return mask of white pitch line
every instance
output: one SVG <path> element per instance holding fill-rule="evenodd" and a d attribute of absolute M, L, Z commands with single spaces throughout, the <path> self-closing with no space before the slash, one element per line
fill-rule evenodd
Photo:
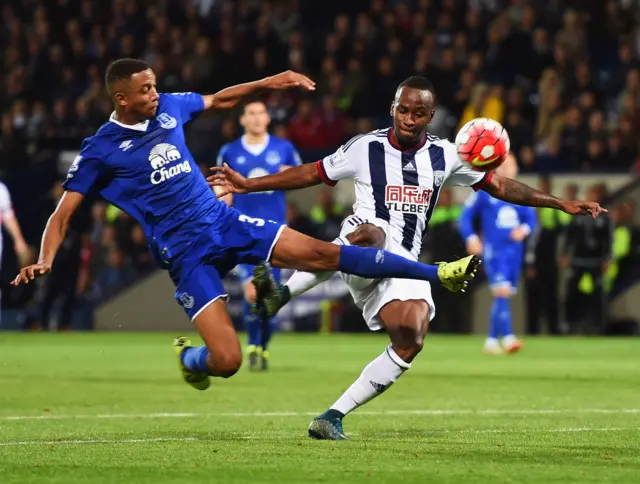
<path fill-rule="evenodd" d="M 314 416 L 318 415 L 319 411 L 313 412 L 234 412 L 212 413 L 164 412 L 137 414 L 127 414 L 123 413 L 90 415 L 86 414 L 73 415 L 63 414 L 28 415 L 14 416 L 0 416 L 0 421 L 45 420 L 103 419 L 111 420 L 128 419 L 180 418 L 227 417 L 291 417 Z M 408 410 L 358 411 L 354 415 L 384 416 L 389 415 L 415 415 L 430 416 L 453 415 L 535 415 L 578 414 L 640 414 L 640 408 L 613 409 L 595 408 L 585 408 L 583 409 L 487 409 L 483 410 L 461 409 L 430 409 Z"/>
<path fill-rule="evenodd" d="M 182 437 L 180 438 L 159 438 L 137 439 L 91 439 L 69 440 L 63 440 L 57 441 L 53 440 L 47 441 L 18 441 L 0 442 L 0 447 L 35 445 L 79 445 L 102 444 L 132 444 L 147 443 L 176 442 L 199 441 L 204 439 L 192 437 Z"/>
<path fill-rule="evenodd" d="M 195 441 L 210 442 L 220 440 L 215 438 L 189 437 L 161 438 L 131 439 L 85 439 L 63 440 L 44 440 L 0 442 L 0 447 L 43 445 L 89 445 L 112 444 L 147 444 L 171 442 L 191 442 Z M 435 436 L 445 434 L 522 434 L 547 433 L 607 432 L 631 431 L 639 431 L 640 427 L 619 427 L 597 428 L 580 427 L 576 428 L 534 429 L 463 429 L 445 430 L 437 429 L 424 431 L 425 436 L 431 434 Z M 303 437 L 302 433 L 267 433 L 240 433 L 233 435 L 237 438 L 249 440 L 265 440 L 284 439 L 289 440 Z M 378 434 L 379 436 L 396 437 L 403 437 L 403 432 L 387 432 Z M 357 432 L 349 435 L 358 436 Z"/>

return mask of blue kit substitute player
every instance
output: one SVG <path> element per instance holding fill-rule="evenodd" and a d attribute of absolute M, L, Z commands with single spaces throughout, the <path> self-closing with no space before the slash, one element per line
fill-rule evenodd
<path fill-rule="evenodd" d="M 466 242 L 468 253 L 482 255 L 486 274 L 490 284 L 494 298 L 490 316 L 488 337 L 484 346 L 484 352 L 491 354 L 516 353 L 522 346 L 522 342 L 515 337 L 512 330 L 512 322 L 510 299 L 515 292 L 520 278 L 524 254 L 524 241 L 538 223 L 535 208 L 514 205 L 497 199 L 485 192 L 478 192 L 470 196 L 467 200 L 459 222 L 460 231 Z M 496 171 L 499 175 L 511 178 L 517 176 L 518 166 L 512 154 Z M 482 240 L 474 231 L 474 221 L 479 217 L 481 226 Z"/>
<path fill-rule="evenodd" d="M 159 94 L 156 89 L 156 76 L 145 62 L 134 59 L 119 59 L 108 66 L 105 84 L 114 104 L 114 113 L 95 135 L 84 140 L 80 153 L 70 168 L 64 186 L 65 192 L 45 228 L 38 263 L 22 268 L 12 284 L 16 286 L 48 273 L 66 233 L 71 217 L 86 196 L 95 192 L 133 217 L 143 228 L 153 256 L 160 268 L 167 270 L 176 287 L 175 298 L 193 322 L 206 346 L 194 347 L 182 336 L 173 342 L 185 382 L 200 390 L 208 388 L 211 376 L 230 377 L 241 367 L 242 355 L 239 341 L 226 307 L 226 294 L 221 279 L 239 263 L 254 264 L 269 261 L 276 267 L 309 271 L 336 270 L 368 278 L 396 277 L 440 282 L 451 290 L 463 290 L 478 265 L 474 255 L 452 263 L 429 266 L 371 247 L 340 246 L 319 241 L 294 231 L 277 222 L 244 215 L 217 199 L 190 153 L 185 141 L 183 125 L 203 111 L 230 109 L 246 98 L 266 89 L 283 89 L 297 87 L 314 90 L 314 83 L 305 76 L 291 71 L 225 89 L 213 95 L 202 95 L 193 93 Z M 261 263 L 254 273 L 261 282 L 256 288 L 258 297 L 278 290 L 273 278 L 265 277 L 267 266 Z"/>
<path fill-rule="evenodd" d="M 260 100 L 251 100 L 245 104 L 239 123 L 244 127 L 244 135 L 236 140 L 223 146 L 219 153 L 217 161 L 218 166 L 227 165 L 247 178 L 253 178 L 281 172 L 291 167 L 300 165 L 301 161 L 297 152 L 290 142 L 269 134 L 268 129 L 270 119 L 265 103 Z M 274 322 L 270 318 L 256 316 L 249 306 L 256 301 L 255 286 L 251 283 L 254 266 L 241 263 L 236 269 L 243 282 L 245 298 L 243 305 L 243 313 L 245 328 L 248 334 L 248 347 L 247 352 L 250 369 L 267 369 L 269 356 L 268 347 L 272 334 Z M 222 198 L 228 204 L 247 216 L 275 221 L 281 224 L 286 224 L 286 199 L 283 191 L 270 191 L 257 193 L 228 195 Z M 280 284 L 280 269 L 272 268 L 272 274 L 275 281 Z"/>

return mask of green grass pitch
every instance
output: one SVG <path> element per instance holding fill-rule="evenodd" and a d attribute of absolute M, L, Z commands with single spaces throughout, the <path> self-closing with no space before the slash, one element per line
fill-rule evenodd
<path fill-rule="evenodd" d="M 1 484 L 61 483 L 297 483 L 606 483 L 640 483 L 640 339 L 527 339 L 521 354 L 499 357 L 482 355 L 480 337 L 428 336 L 424 350 L 409 373 L 381 397 L 345 419 L 345 430 L 353 439 L 347 442 L 317 442 L 305 437 L 309 418 L 324 410 L 353 381 L 364 365 L 381 352 L 386 342 L 384 335 L 277 335 L 272 350 L 272 369 L 266 374 L 243 370 L 230 380 L 215 380 L 208 392 L 196 392 L 181 381 L 171 344 L 172 334 L 0 334 L 0 480 Z"/>

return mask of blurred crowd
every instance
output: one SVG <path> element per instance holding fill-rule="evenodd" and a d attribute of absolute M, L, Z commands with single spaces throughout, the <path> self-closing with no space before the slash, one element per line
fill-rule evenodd
<path fill-rule="evenodd" d="M 629 171 L 637 160 L 640 122 L 640 35 L 637 0 L 559 0 L 540 2 L 525 0 L 354 0 L 339 6 L 298 0 L 6 0 L 0 12 L 0 104 L 2 111 L 0 155 L 4 169 L 51 149 L 76 149 L 81 139 L 93 132 L 108 116 L 112 108 L 103 90 L 102 77 L 107 62 L 119 57 L 140 57 L 157 72 L 160 90 L 212 92 L 227 85 L 263 77 L 289 67 L 309 74 L 319 82 L 315 96 L 301 99 L 298 93 L 276 93 L 267 98 L 276 133 L 290 138 L 301 151 L 335 147 L 352 134 L 388 124 L 389 103 L 399 81 L 411 74 L 427 75 L 436 85 L 438 109 L 430 129 L 440 137 L 451 137 L 459 125 L 476 116 L 489 116 L 505 124 L 524 169 L 532 171 Z M 239 134 L 234 117 L 196 121 L 190 131 L 196 159 L 210 163 L 220 145 Z"/>
<path fill-rule="evenodd" d="M 638 169 L 640 117 L 640 4 L 639 0 L 350 0 L 342 3 L 296 0 L 4 0 L 0 8 L 0 175 L 14 192 L 17 212 L 35 245 L 44 223 L 32 215 L 48 211 L 50 203 L 32 192 L 44 193 L 58 177 L 58 154 L 74 150 L 107 119 L 113 108 L 102 86 L 106 64 L 119 57 L 140 57 L 156 71 L 160 91 L 214 92 L 231 84 L 258 79 L 289 68 L 308 74 L 317 81 L 317 91 L 310 96 L 294 91 L 265 94 L 274 134 L 291 139 L 305 161 L 314 161 L 353 135 L 389 125 L 389 107 L 397 84 L 410 74 L 429 77 L 436 87 L 436 113 L 429 130 L 440 137 L 452 139 L 458 127 L 476 116 L 492 117 L 505 125 L 523 172 L 629 172 Z M 98 204 L 89 210 L 79 244 L 83 252 L 77 293 L 103 297 L 151 266 L 140 227 L 114 208 Z M 224 115 L 198 118 L 186 129 L 190 149 L 204 170 L 213 165 L 220 147 L 241 134 L 235 111 Z M 330 241 L 346 210 L 324 195 L 308 217 L 289 207 L 293 227 Z"/>

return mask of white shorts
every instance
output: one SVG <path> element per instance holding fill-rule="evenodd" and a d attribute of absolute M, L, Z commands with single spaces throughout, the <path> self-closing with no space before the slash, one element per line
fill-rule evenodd
<path fill-rule="evenodd" d="M 352 275 L 340 273 L 340 275 L 347 285 L 355 303 L 362 311 L 365 320 L 370 330 L 375 331 L 383 328 L 382 323 L 378 315 L 381 309 L 391 301 L 424 300 L 430 307 L 430 321 L 435 317 L 435 305 L 432 297 L 431 286 L 428 281 L 405 279 L 367 279 Z M 370 223 L 382 229 L 385 233 L 386 237 L 384 249 L 398 255 L 415 261 L 415 258 L 399 244 L 394 242 L 388 235 L 387 228 L 388 224 L 384 221 L 375 219 L 366 220 L 353 214 L 343 222 L 340 235 L 340 243 L 348 243 L 345 236 L 353 232 L 361 223 Z"/>

